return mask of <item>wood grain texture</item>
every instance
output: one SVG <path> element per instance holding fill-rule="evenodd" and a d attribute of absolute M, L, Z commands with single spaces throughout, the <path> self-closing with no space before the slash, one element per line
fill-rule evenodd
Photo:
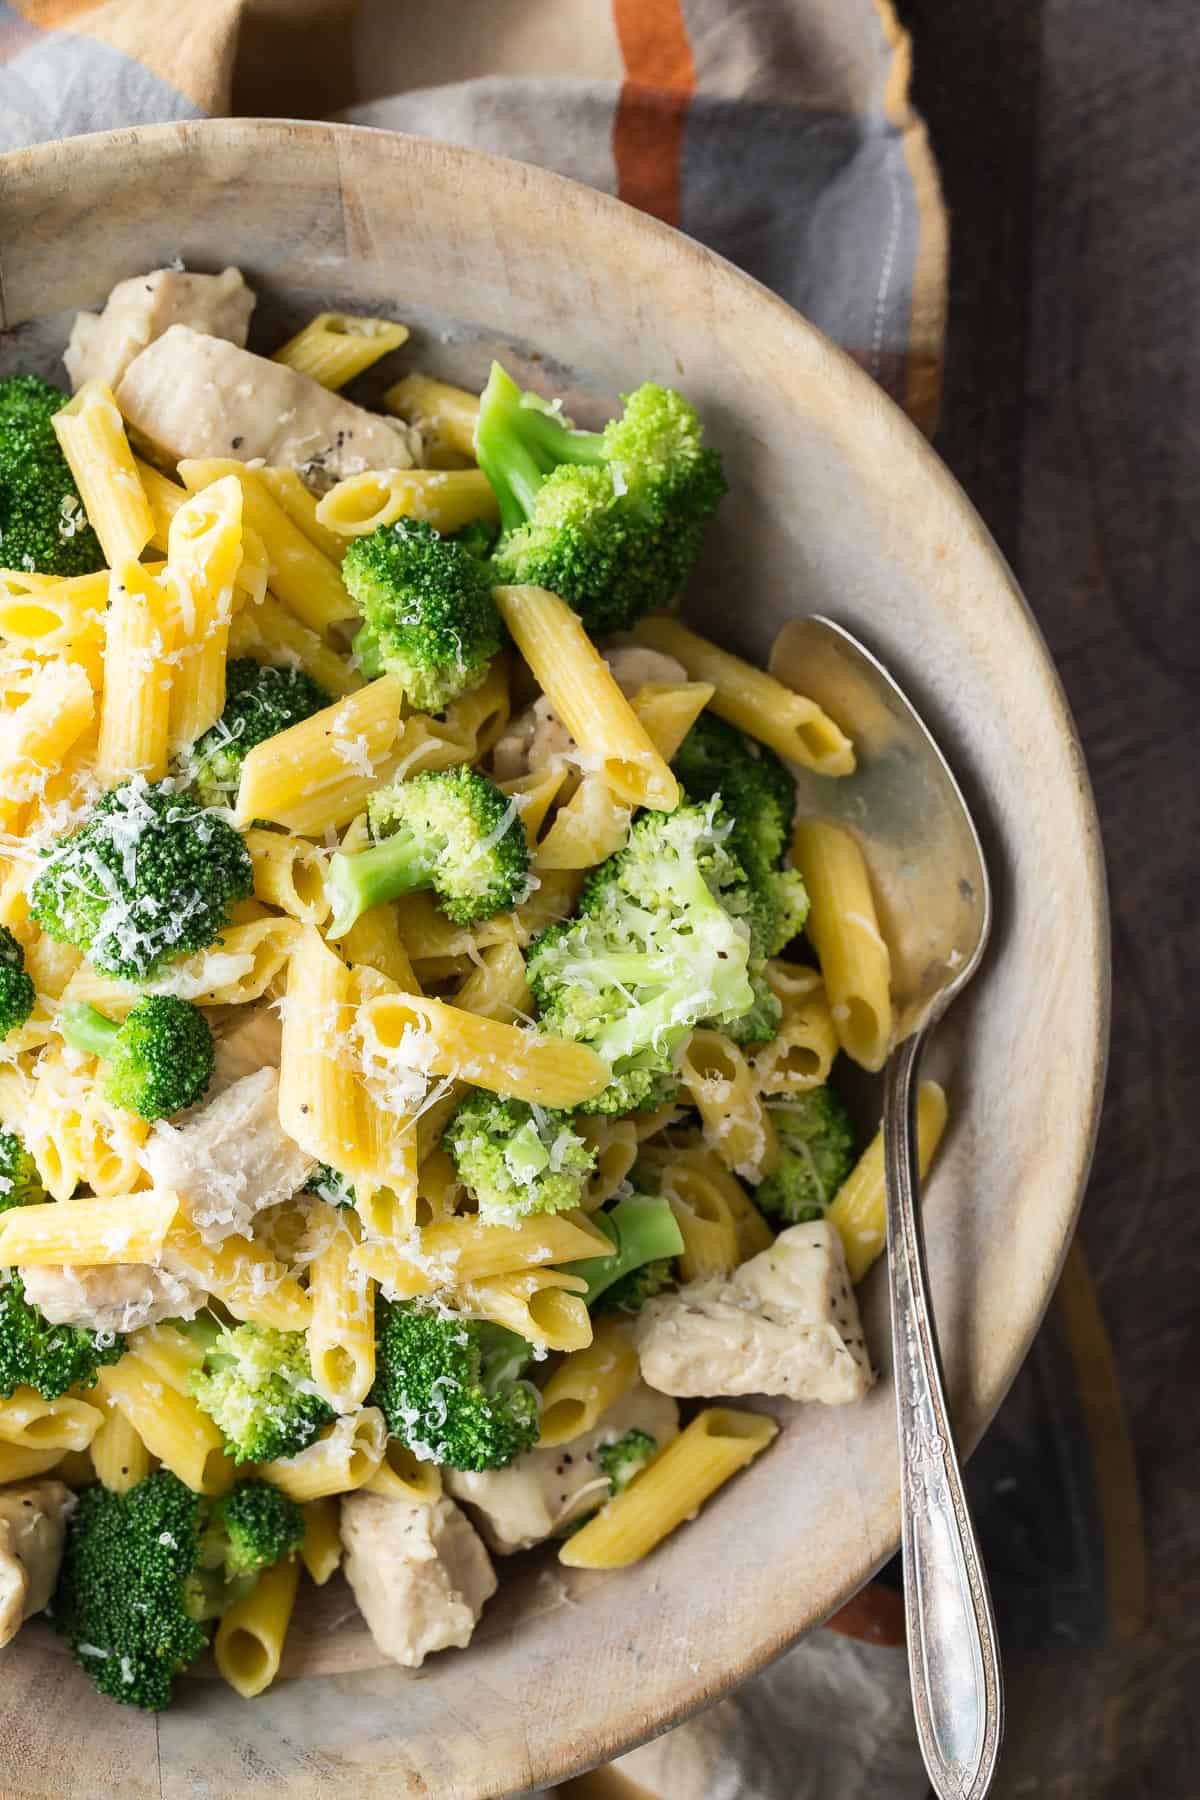
<path fill-rule="evenodd" d="M 1080 1234 L 1113 1347 L 1140 1478 L 1148 1574 L 1146 1619 L 1124 1605 L 1112 1570 L 1107 1581 L 1108 1642 L 1015 1648 L 1008 1658 L 1010 1724 L 998 1792 L 1003 1800 L 1158 1800 L 1197 1792 L 1195 1702 L 1200 1664 L 1200 1528 L 1194 1424 L 1200 1341 L 1194 1282 L 1199 1265 L 1200 1035 L 1193 1004 L 1200 967 L 1200 916 L 1195 901 L 1200 815 L 1200 535 L 1196 331 L 1200 308 L 1199 37 L 1193 0 L 1168 0 L 1132 11 L 1117 0 L 980 0 L 969 8 L 907 0 L 916 49 L 916 100 L 929 123 L 954 224 L 947 389 L 938 444 L 1013 561 L 1063 678 L 1085 746 L 1105 837 L 1114 924 L 1113 1046 L 1104 1116 Z M 1136 1566 L 1141 1549 L 1107 1519 L 1108 1554 Z"/>
<path fill-rule="evenodd" d="M 416 140 L 333 127 L 219 122 L 158 128 L 15 154 L 3 171 L 4 366 L 51 365 L 67 323 L 51 309 L 95 304 L 115 279 L 179 255 L 200 268 L 236 261 L 268 296 L 256 325 L 263 345 L 279 340 L 305 310 L 353 304 L 413 321 L 412 363 L 477 383 L 494 348 L 588 417 L 643 374 L 677 380 L 701 406 L 735 478 L 688 609 L 695 623 L 761 660 L 786 616 L 813 608 L 843 619 L 891 662 L 945 746 L 985 830 L 1000 912 L 990 960 L 935 1045 L 928 1073 L 949 1081 L 954 1122 L 927 1197 L 931 1278 L 961 1436 L 970 1444 L 992 1415 L 1027 1348 L 1062 1264 L 1086 1170 L 1104 1065 L 1107 924 L 1090 793 L 1060 689 L 1019 596 L 980 523 L 918 433 L 857 368 L 781 304 L 708 253 L 613 202 L 546 174 Z M 31 1766 L 56 1758 L 55 1800 L 95 1794 L 95 1757 L 137 1737 L 130 1765 L 164 1796 L 321 1795 L 336 1791 L 483 1800 L 605 1758 L 709 1701 L 839 1605 L 892 1550 L 897 1533 L 894 1427 L 883 1284 L 875 1277 L 865 1291 L 865 1322 L 885 1378 L 863 1405 L 834 1413 L 762 1403 L 787 1421 L 776 1447 L 641 1568 L 613 1579 L 520 1558 L 467 1652 L 444 1653 L 415 1678 L 372 1661 L 352 1614 L 307 1627 L 296 1642 L 307 1669 L 249 1706 L 215 1683 L 185 1682 L 182 1702 L 154 1724 L 113 1713 L 48 1647 L 0 1666 L 0 1692 L 13 1682 Z M 69 1734 L 59 1708 L 22 1707 L 35 1670 L 72 1696 Z M 0 1761 L 0 1788 L 21 1794 L 21 1764 Z"/>

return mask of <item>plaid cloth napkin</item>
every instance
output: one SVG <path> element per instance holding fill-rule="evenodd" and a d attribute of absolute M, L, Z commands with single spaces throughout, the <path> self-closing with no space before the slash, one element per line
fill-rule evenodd
<path fill-rule="evenodd" d="M 235 114 L 328 118 L 419 133 L 556 168 L 680 227 L 776 290 L 849 351 L 925 429 L 932 429 L 940 394 L 946 282 L 946 221 L 925 128 L 909 106 L 910 45 L 886 0 L 465 0 L 432 9 L 425 0 L 0 0 L 0 149 L 130 124 Z M 560 1792 L 584 1800 L 660 1795 L 675 1800 L 848 1800 L 884 1793 L 897 1800 L 926 1794 L 911 1725 L 897 1607 L 877 1588 L 846 1609 L 840 1634 L 819 1634 L 694 1722 Z"/>

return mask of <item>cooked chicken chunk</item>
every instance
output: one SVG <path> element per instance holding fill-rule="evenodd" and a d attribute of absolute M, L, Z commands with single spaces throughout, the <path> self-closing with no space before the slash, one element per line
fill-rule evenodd
<path fill-rule="evenodd" d="M 343 1496 L 341 1506 L 341 1535 L 345 1553 L 344 1571 L 367 1626 L 382 1654 L 406 1667 L 418 1668 L 428 1654 L 446 1647 L 466 1647 L 486 1601 L 498 1585 L 485 1548 L 460 1508 L 444 1497 L 429 1507 L 380 1496 L 361 1489 Z"/>
<path fill-rule="evenodd" d="M 492 770 L 497 781 L 517 780 L 535 769 L 544 768 L 559 760 L 569 760 L 575 746 L 567 730 L 554 713 L 547 697 L 543 695 L 513 719 L 493 749 Z M 629 699 L 650 683 L 680 684 L 687 681 L 687 671 L 673 658 L 654 650 L 635 645 L 612 647 L 603 654 L 619 688 Z"/>
<path fill-rule="evenodd" d="M 291 368 L 184 325 L 174 325 L 141 352 L 126 369 L 115 395 L 123 417 L 163 455 L 172 459 L 219 457 L 299 468 L 315 486 L 361 470 L 411 468 L 420 437 L 399 422 L 366 411 Z"/>
<path fill-rule="evenodd" d="M 874 1380 L 839 1234 L 827 1222 L 792 1225 L 767 1249 L 740 1266 L 730 1278 L 704 1280 L 648 1302 L 638 1317 L 636 1332 L 642 1375 L 651 1386 L 678 1396 L 767 1394 L 837 1405 L 860 1399 Z"/>
<path fill-rule="evenodd" d="M 223 1017 L 213 1020 L 215 1050 L 214 1071 L 206 1099 L 209 1104 L 240 1080 L 265 1068 L 278 1070 L 281 1056 L 281 1022 L 277 1012 L 268 1002 L 260 1005 L 228 1007 Z"/>
<path fill-rule="evenodd" d="M 283 1131 L 278 1118 L 278 1071 L 273 1068 L 261 1068 L 239 1079 L 178 1127 L 160 1120 L 145 1143 L 144 1160 L 155 1185 L 180 1193 L 182 1210 L 208 1242 L 216 1243 L 235 1233 L 249 1234 L 256 1213 L 287 1198 L 304 1185 L 316 1162 Z"/>
<path fill-rule="evenodd" d="M 66 1519 L 75 1500 L 70 1490 L 58 1480 L 47 1480 L 0 1490 L 0 1648 L 12 1641 L 24 1620 L 46 1607 L 56 1583 L 63 1550 Z"/>
<path fill-rule="evenodd" d="M 650 1434 L 661 1449 L 679 1433 L 678 1410 L 674 1400 L 640 1382 L 608 1412 L 594 1429 L 559 1447 L 530 1450 L 506 1468 L 476 1473 L 446 1470 L 444 1478 L 448 1492 L 470 1507 L 485 1543 L 495 1553 L 510 1554 L 540 1543 L 608 1498 L 608 1486 L 597 1461 L 596 1451 L 636 1428 Z"/>
<path fill-rule="evenodd" d="M 166 1319 L 193 1317 L 204 1303 L 204 1294 L 185 1275 L 147 1264 L 121 1264 L 108 1266 L 23 1267 L 20 1271 L 28 1300 L 39 1308 L 50 1323 L 78 1326 L 100 1333 L 128 1333 Z"/>
<path fill-rule="evenodd" d="M 179 324 L 244 347 L 255 297 L 236 268 L 230 267 L 218 275 L 197 274 L 165 268 L 120 282 L 113 288 L 101 313 L 78 313 L 63 358 L 74 390 L 90 379 L 99 379 L 114 389 L 135 357 L 172 326 Z"/>

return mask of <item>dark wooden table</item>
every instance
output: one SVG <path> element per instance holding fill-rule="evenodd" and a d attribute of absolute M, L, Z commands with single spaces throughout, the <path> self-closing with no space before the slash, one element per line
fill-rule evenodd
<path fill-rule="evenodd" d="M 938 445 L 1013 562 L 1055 657 L 1084 740 L 1104 830 L 1113 907 L 1114 999 L 1109 1090 L 1080 1240 L 1114 1353 L 1141 1492 L 1141 1521 L 1119 1497 L 1105 1519 L 1105 1617 L 1096 1631 L 1063 1630 L 1061 1644 L 1032 1643 L 1008 1628 L 1011 1718 L 1000 1792 L 1078 1800 L 1180 1800 L 1200 1794 L 1200 1065 L 1200 351 L 1200 6 L 1186 0 L 909 0 L 901 6 L 915 39 L 916 95 L 938 154 L 953 225 L 948 375 Z M 1105 1375 L 1101 1348 L 1083 1362 L 1082 1381 L 1094 1384 L 1094 1451 L 1104 1459 Z"/>

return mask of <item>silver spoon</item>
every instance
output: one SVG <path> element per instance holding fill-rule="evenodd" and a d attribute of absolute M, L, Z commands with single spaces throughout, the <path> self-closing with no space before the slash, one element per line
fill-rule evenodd
<path fill-rule="evenodd" d="M 856 774 L 836 781 L 798 771 L 799 811 L 852 829 L 866 857 L 892 962 L 894 1029 L 885 1075 L 884 1128 L 888 1262 L 898 1421 L 904 1591 L 913 1704 L 920 1748 L 937 1800 L 983 1800 L 994 1776 L 1003 1730 L 1003 1687 L 992 1607 L 953 1441 L 928 1294 L 918 1195 L 915 1101 L 918 1066 L 928 1032 L 970 980 L 982 958 L 991 923 L 990 888 L 980 842 L 961 793 L 934 739 L 886 669 L 847 631 L 824 617 L 795 619 L 781 633 L 771 658 L 772 674 L 820 703 L 855 741 Z"/>

